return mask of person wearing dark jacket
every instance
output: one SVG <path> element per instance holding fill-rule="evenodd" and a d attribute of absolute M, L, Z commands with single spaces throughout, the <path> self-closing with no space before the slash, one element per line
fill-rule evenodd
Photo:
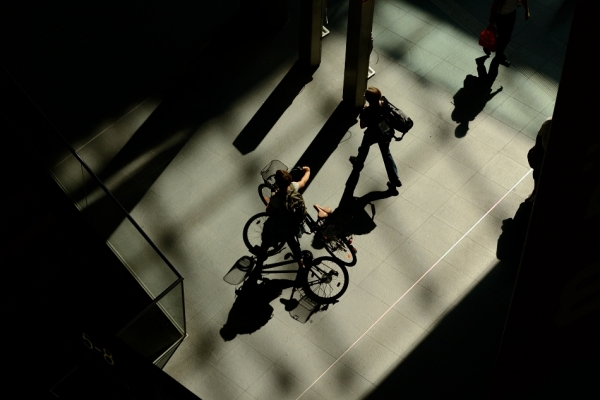
<path fill-rule="evenodd" d="M 396 165 L 389 148 L 391 137 L 387 137 L 383 135 L 380 125 L 384 120 L 384 115 L 385 109 L 383 104 L 381 91 L 374 87 L 368 87 L 365 93 L 366 104 L 360 114 L 360 128 L 366 128 L 357 156 L 350 157 L 350 161 L 355 168 L 362 169 L 370 148 L 373 144 L 378 143 L 389 180 L 387 184 L 390 190 L 397 192 L 396 188 L 401 186 Z"/>

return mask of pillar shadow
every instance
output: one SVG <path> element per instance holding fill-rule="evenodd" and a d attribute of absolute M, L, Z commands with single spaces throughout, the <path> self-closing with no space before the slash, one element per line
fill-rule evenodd
<path fill-rule="evenodd" d="M 469 129 L 469 122 L 474 120 L 477 115 L 482 111 L 488 101 L 489 101 L 504 88 L 501 87 L 492 93 L 492 85 L 498 74 L 498 62 L 492 61 L 490 65 L 489 71 L 487 71 L 484 63 L 488 56 L 483 56 L 476 59 L 478 77 L 468 74 L 464 81 L 463 87 L 453 96 L 455 108 L 451 115 L 452 120 L 460 124 L 455 129 L 455 135 L 458 139 L 464 137 Z"/>
<path fill-rule="evenodd" d="M 311 170 L 311 176 L 315 177 L 329 157 L 335 150 L 347 132 L 349 128 L 358 122 L 357 117 L 361 111 L 344 102 L 341 102 L 321 129 L 315 138 L 295 165 L 310 166 Z M 305 186 L 304 191 L 309 186 L 311 181 Z"/>
<path fill-rule="evenodd" d="M 302 62 L 297 61 L 256 113 L 240 133 L 232 144 L 244 155 L 256 149 L 260 143 L 266 136 L 304 87 L 308 83 L 313 80 L 312 76 L 318 67 L 305 67 Z"/>

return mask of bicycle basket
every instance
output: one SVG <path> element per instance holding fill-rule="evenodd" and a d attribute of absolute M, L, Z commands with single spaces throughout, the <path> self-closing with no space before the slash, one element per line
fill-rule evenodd
<path fill-rule="evenodd" d="M 261 175 L 264 181 L 274 185 L 274 177 L 277 170 L 288 170 L 288 167 L 279 160 L 273 160 L 266 166 L 261 170 Z"/>

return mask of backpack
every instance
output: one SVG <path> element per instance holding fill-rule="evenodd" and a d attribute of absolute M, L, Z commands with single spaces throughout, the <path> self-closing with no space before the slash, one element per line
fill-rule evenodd
<path fill-rule="evenodd" d="M 305 218 L 307 211 L 302 195 L 298 191 L 294 190 L 289 190 L 286 195 L 285 202 L 285 208 L 287 212 L 287 217 L 290 227 L 294 227 L 294 229 L 301 225 Z"/>
<path fill-rule="evenodd" d="M 403 136 L 399 138 L 394 136 L 394 130 L 400 131 L 404 134 L 408 132 L 413 126 L 413 120 L 409 117 L 402 111 L 391 103 L 383 95 L 382 98 L 385 110 L 384 115 L 384 124 L 391 129 L 380 128 L 384 136 L 386 136 L 391 139 L 393 136 L 397 141 L 401 140 Z"/>

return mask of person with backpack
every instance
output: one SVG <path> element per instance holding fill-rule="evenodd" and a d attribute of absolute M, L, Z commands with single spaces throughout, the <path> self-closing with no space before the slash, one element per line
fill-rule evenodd
<path fill-rule="evenodd" d="M 402 185 L 398 175 L 398 171 L 396 165 L 389 148 L 390 143 L 393 136 L 388 134 L 391 129 L 386 123 L 386 116 L 389 111 L 387 105 L 382 98 L 381 91 L 374 87 L 368 87 L 364 95 L 367 103 L 360 114 L 360 128 L 366 128 L 361 145 L 358 150 L 358 156 L 350 156 L 350 162 L 360 171 L 363 167 L 370 148 L 373 144 L 378 143 L 389 180 L 387 183 L 388 189 L 398 195 L 397 188 Z"/>
<path fill-rule="evenodd" d="M 283 170 L 277 170 L 275 176 L 275 182 L 278 189 L 272 195 L 265 211 L 270 215 L 263 230 L 263 234 L 261 248 L 261 254 L 266 255 L 268 247 L 272 244 L 277 242 L 286 241 L 292 253 L 300 268 L 304 268 L 301 249 L 297 237 L 299 231 L 307 212 L 303 197 L 299 192 L 306 184 L 310 176 L 310 167 L 303 167 L 304 174 L 300 181 L 294 182 L 290 172 Z"/>

